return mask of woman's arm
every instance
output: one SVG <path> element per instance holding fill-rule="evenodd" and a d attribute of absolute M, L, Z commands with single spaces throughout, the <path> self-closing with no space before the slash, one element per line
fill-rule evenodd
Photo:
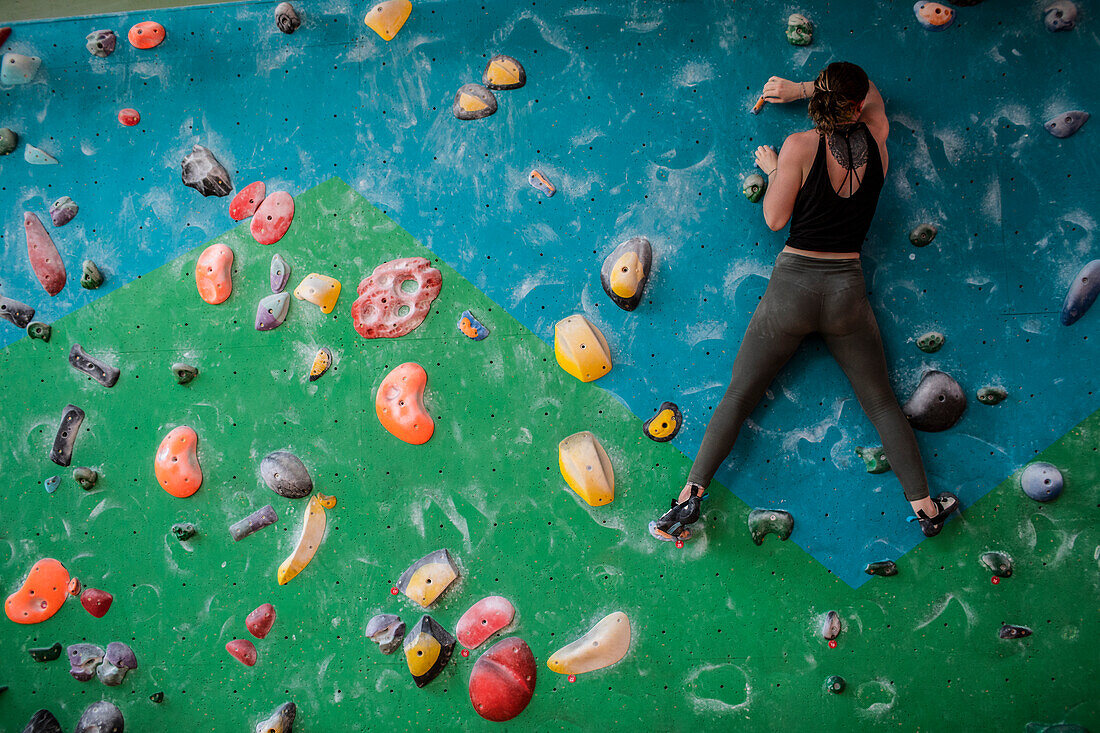
<path fill-rule="evenodd" d="M 813 95 L 814 85 L 813 81 L 796 82 L 781 78 L 773 75 L 764 86 L 761 95 L 766 102 L 773 103 L 783 103 L 809 99 Z"/>
<path fill-rule="evenodd" d="M 885 143 L 889 130 L 889 123 L 885 111 L 884 101 L 877 87 L 871 81 L 869 90 L 862 107 L 860 119 L 864 121 L 872 134 L 881 144 Z"/>
<path fill-rule="evenodd" d="M 756 151 L 757 165 L 768 174 L 768 185 L 763 201 L 763 212 L 766 224 L 774 231 L 782 229 L 788 222 L 792 214 L 796 198 L 803 181 L 805 161 L 816 152 L 815 133 L 796 133 L 787 137 L 777 157 L 773 149 L 764 146 Z"/>

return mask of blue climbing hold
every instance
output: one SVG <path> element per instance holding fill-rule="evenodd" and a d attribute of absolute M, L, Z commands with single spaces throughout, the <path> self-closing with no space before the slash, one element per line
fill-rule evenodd
<path fill-rule="evenodd" d="M 1100 258 L 1086 264 L 1076 275 L 1070 287 L 1064 302 L 1061 317 L 1061 323 L 1066 326 L 1071 325 L 1081 318 L 1095 301 L 1100 293 Z"/>
<path fill-rule="evenodd" d="M 1047 502 L 1058 498 L 1063 490 L 1064 483 L 1062 475 L 1058 468 L 1052 464 L 1044 462 L 1035 462 L 1025 468 L 1020 478 L 1021 486 L 1025 494 L 1036 501 Z"/>
<path fill-rule="evenodd" d="M 461 332 L 472 340 L 479 341 L 485 339 L 489 334 L 489 330 L 481 323 L 477 320 L 469 310 L 464 310 L 458 322 L 458 327 Z"/>
<path fill-rule="evenodd" d="M 60 481 L 60 477 L 55 475 L 48 478 L 44 481 L 44 486 L 47 493 L 54 493 L 59 486 Z"/>

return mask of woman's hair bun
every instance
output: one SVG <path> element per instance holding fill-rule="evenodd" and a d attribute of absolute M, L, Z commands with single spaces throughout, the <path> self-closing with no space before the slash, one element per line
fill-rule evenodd
<path fill-rule="evenodd" d="M 825 133 L 834 132 L 838 127 L 851 123 L 856 113 L 857 106 L 865 99 L 869 89 L 869 80 L 866 73 L 858 66 L 849 62 L 833 62 L 823 70 L 814 81 L 814 92 L 809 102 L 809 114 L 818 130 Z"/>

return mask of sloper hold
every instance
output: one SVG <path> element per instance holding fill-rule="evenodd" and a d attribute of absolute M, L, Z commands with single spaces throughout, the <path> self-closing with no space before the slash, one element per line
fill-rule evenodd
<path fill-rule="evenodd" d="M 429 615 L 424 615 L 404 640 L 403 649 L 407 665 L 418 688 L 425 686 L 438 676 L 446 666 L 453 652 L 456 641 L 454 637 L 448 632 Z"/>
<path fill-rule="evenodd" d="M 0 156 L 8 155 L 14 151 L 18 143 L 18 135 L 9 128 L 3 127 L 0 130 Z"/>
<path fill-rule="evenodd" d="M 465 310 L 461 315 L 457 325 L 460 331 L 469 338 L 475 341 L 479 341 L 484 339 L 489 335 L 489 331 L 469 310 Z"/>
<path fill-rule="evenodd" d="M 275 19 L 277 28 L 285 34 L 292 34 L 301 26 L 301 19 L 293 6 L 288 2 L 281 2 L 275 9 Z"/>
<path fill-rule="evenodd" d="M 85 260 L 82 264 L 81 286 L 86 289 L 95 289 L 101 286 L 104 281 L 104 277 L 95 263 L 91 260 Z"/>
<path fill-rule="evenodd" d="M 586 673 L 615 664 L 625 656 L 630 647 L 631 633 L 629 619 L 624 612 L 618 611 L 610 614 L 599 621 L 585 635 L 555 652 L 547 662 L 548 668 L 557 673 L 566 675 Z"/>
<path fill-rule="evenodd" d="M 39 282 L 50 296 L 55 296 L 64 288 L 67 279 L 64 263 L 52 239 L 36 215 L 25 211 L 24 218 L 27 250 L 32 269 Z"/>
<path fill-rule="evenodd" d="M 1062 309 L 1060 319 L 1063 325 L 1068 326 L 1078 321 L 1089 309 L 1100 294 L 1100 259 L 1095 259 L 1086 264 L 1075 276 L 1067 293 Z"/>
<path fill-rule="evenodd" d="M 1054 137 L 1062 139 L 1070 137 L 1074 134 L 1087 122 L 1090 117 L 1090 113 L 1080 110 L 1070 110 L 1057 115 L 1048 120 L 1044 125 L 1045 129 Z"/>
<path fill-rule="evenodd" d="M 9 619 L 20 624 L 34 624 L 47 620 L 60 610 L 68 596 L 69 573 L 59 561 L 51 558 L 43 558 L 34 564 L 19 589 L 7 597 L 5 604 L 5 612 Z"/>
<path fill-rule="evenodd" d="M 644 237 L 634 237 L 617 246 L 605 259 L 601 268 L 601 283 L 609 298 L 619 307 L 627 311 L 633 311 L 641 301 L 651 271 L 652 251 L 650 242 Z"/>
<path fill-rule="evenodd" d="M 28 164 L 35 165 L 53 165 L 58 164 L 58 160 L 48 153 L 33 145 L 27 144 L 24 150 L 24 159 Z"/>
<path fill-rule="evenodd" d="M 223 197 L 232 192 L 232 186 L 229 174 L 210 150 L 201 145 L 196 144 L 184 158 L 182 162 L 182 180 L 185 185 L 193 188 L 206 197 L 213 195 Z"/>
<path fill-rule="evenodd" d="M 274 606 L 270 603 L 263 603 L 247 615 L 245 622 L 246 629 L 255 637 L 261 639 L 265 638 L 270 631 L 276 619 L 276 612 Z"/>
<path fill-rule="evenodd" d="M 999 551 L 989 551 L 984 553 L 980 557 L 980 562 L 997 576 L 1005 578 L 1011 577 L 1013 570 L 1013 563 L 1011 557 L 1006 553 Z"/>
<path fill-rule="evenodd" d="M 217 305 L 228 299 L 232 291 L 232 270 L 234 255 L 231 249 L 223 243 L 215 243 L 204 249 L 197 261 L 195 268 L 196 285 L 202 300 L 211 305 Z"/>
<path fill-rule="evenodd" d="M 1048 31 L 1055 32 L 1072 30 L 1075 26 L 1078 14 L 1077 6 L 1070 0 L 1056 0 L 1044 9 L 1044 24 Z"/>
<path fill-rule="evenodd" d="M 318 306 L 323 313 L 327 314 L 332 312 L 341 292 L 341 283 L 334 278 L 316 273 L 309 273 L 293 291 L 296 299 L 308 301 Z"/>
<path fill-rule="evenodd" d="M 866 472 L 873 474 L 880 474 L 890 470 L 890 464 L 883 447 L 879 446 L 875 447 L 867 447 L 857 446 L 855 450 L 865 464 Z"/>
<path fill-rule="evenodd" d="M 54 715 L 47 710 L 41 709 L 34 713 L 24 728 L 22 733 L 63 733 L 60 724 Z"/>
<path fill-rule="evenodd" d="M 289 309 L 290 297 L 288 293 L 282 292 L 267 295 L 258 302 L 255 319 L 255 329 L 259 331 L 268 331 L 276 329 L 285 322 Z"/>
<path fill-rule="evenodd" d="M 353 328 L 364 338 L 395 338 L 403 336 L 415 329 L 425 320 L 441 290 L 442 276 L 439 270 L 432 267 L 427 259 L 422 257 L 411 257 L 392 260 L 376 266 L 369 277 L 362 279 L 357 289 L 357 298 L 352 307 Z"/>
<path fill-rule="evenodd" d="M 407 443 L 414 445 L 425 444 L 434 434 L 434 422 L 424 406 L 423 401 L 427 377 L 425 370 L 418 363 L 408 362 L 395 367 L 383 380 L 376 394 L 376 414 L 383 427 L 394 436 Z"/>
<path fill-rule="evenodd" d="M 258 657 L 256 647 L 250 640 L 244 639 L 235 639 L 226 644 L 226 651 L 234 658 L 242 664 L 250 667 L 255 665 Z"/>
<path fill-rule="evenodd" d="M 178 426 L 168 433 L 160 443 L 154 461 L 154 470 L 158 482 L 166 492 L 178 498 L 185 498 L 194 494 L 201 486 L 203 477 L 197 454 L 197 445 L 198 437 L 195 431 L 187 426 Z"/>
<path fill-rule="evenodd" d="M 102 663 L 105 651 L 97 645 L 89 643 L 78 643 L 68 647 L 66 652 L 70 667 L 69 673 L 75 679 L 83 682 L 91 680 L 95 676 L 96 668 Z"/>
<path fill-rule="evenodd" d="M 393 39 L 410 16 L 412 9 L 412 3 L 408 0 L 384 0 L 373 7 L 366 15 L 364 19 L 365 24 L 374 31 L 384 40 L 388 42 Z"/>
<path fill-rule="evenodd" d="M 293 222 L 295 207 L 292 195 L 284 191 L 276 191 L 267 196 L 255 211 L 250 222 L 250 232 L 255 240 L 262 245 L 270 245 L 279 241 L 286 233 Z"/>
<path fill-rule="evenodd" d="M 482 119 L 495 113 L 499 107 L 495 96 L 488 88 L 476 83 L 468 83 L 459 88 L 455 95 L 452 107 L 452 113 L 459 120 L 473 120 Z"/>
<path fill-rule="evenodd" d="M 298 575 L 312 560 L 324 537 L 327 521 L 325 509 L 335 507 L 336 498 L 318 493 L 310 497 L 302 523 L 302 531 L 295 549 L 283 562 L 278 569 L 277 578 L 279 584 L 284 585 Z"/>
<path fill-rule="evenodd" d="M 109 686 L 117 686 L 122 684 L 127 672 L 137 668 L 138 664 L 136 656 L 131 648 L 123 642 L 110 642 L 107 647 L 102 664 L 97 669 L 97 676 L 102 683 Z"/>
<path fill-rule="evenodd" d="M 401 644 L 405 636 L 406 627 L 403 621 L 398 616 L 391 614 L 377 614 L 370 619 L 365 630 L 365 635 L 378 645 L 382 653 L 388 655 L 393 653 Z"/>
<path fill-rule="evenodd" d="M 1062 492 L 1064 485 L 1063 476 L 1057 467 L 1050 463 L 1044 462 L 1034 462 L 1026 467 L 1020 477 L 1021 488 L 1028 497 L 1040 502 L 1047 502 L 1058 498 Z"/>
<path fill-rule="evenodd" d="M 0 317 L 9 322 L 18 328 L 23 329 L 27 328 L 34 317 L 36 310 L 32 307 L 19 301 L 6 297 L 0 295 Z"/>
<path fill-rule="evenodd" d="M 199 371 L 197 367 L 182 362 L 172 363 L 170 368 L 179 385 L 184 385 L 188 384 L 198 376 Z"/>
<path fill-rule="evenodd" d="M 297 705 L 293 702 L 286 702 L 281 705 L 273 714 L 266 719 L 258 723 L 255 728 L 255 733 L 292 733 L 293 727 L 297 712 Z"/>
<path fill-rule="evenodd" d="M 842 629 L 839 615 L 835 610 L 830 610 L 826 615 L 822 625 L 821 634 L 824 639 L 829 640 L 833 640 L 838 637 Z"/>
<path fill-rule="evenodd" d="M 296 499 L 308 496 L 314 489 L 312 480 L 304 464 L 295 454 L 284 450 L 279 450 L 268 454 L 261 462 L 260 467 L 261 476 L 266 485 L 277 494 L 286 498 Z"/>
<path fill-rule="evenodd" d="M 498 642 L 488 649 L 475 663 L 470 675 L 469 686 L 470 699 L 475 711 L 483 718 L 496 722 L 511 720 L 520 714 L 530 702 L 535 688 L 537 673 L 537 667 L 533 654 L 525 641 L 518 637 L 509 637 Z"/>
<path fill-rule="evenodd" d="M 483 85 L 491 90 L 511 90 L 523 87 L 526 82 L 526 76 L 525 69 L 519 61 L 509 55 L 499 54 L 492 57 L 487 64 L 483 72 Z"/>
<path fill-rule="evenodd" d="M 745 176 L 742 182 L 742 192 L 746 199 L 751 203 L 759 203 L 767 191 L 767 182 L 765 178 L 758 173 L 752 173 Z"/>
<path fill-rule="evenodd" d="M 400 577 L 397 584 L 398 590 L 423 608 L 429 608 L 459 577 L 459 572 L 447 549 L 440 549 L 425 556 L 413 563 Z"/>
<path fill-rule="evenodd" d="M 86 36 L 86 47 L 89 52 L 96 57 L 105 58 L 109 56 L 115 51 L 117 44 L 117 36 L 113 30 L 106 29 L 93 31 Z"/>
<path fill-rule="evenodd" d="M 929 223 L 922 223 L 910 231 L 909 236 L 909 240 L 913 246 L 920 247 L 924 247 L 930 244 L 934 239 L 938 232 L 937 227 Z"/>
<path fill-rule="evenodd" d="M 469 608 L 458 621 L 456 628 L 457 639 L 466 647 L 472 649 L 478 647 L 494 634 L 508 626 L 514 618 L 515 609 L 509 600 L 501 596 L 489 596 L 478 601 Z"/>
<path fill-rule="evenodd" d="M 644 422 L 643 431 L 646 436 L 657 442 L 668 442 L 675 438 L 682 425 L 682 415 L 676 403 L 666 401 L 660 405 L 656 414 Z"/>
<path fill-rule="evenodd" d="M 588 382 L 598 379 L 608 373 L 612 368 L 610 350 L 602 332 L 582 315 L 578 314 L 563 319 L 556 324 L 554 345 L 556 361 L 565 371 L 583 382 Z"/>
<path fill-rule="evenodd" d="M 78 371 L 87 375 L 105 387 L 110 388 L 116 384 L 120 375 L 120 370 L 88 354 L 78 343 L 74 343 L 70 351 L 68 359 L 71 366 Z"/>
<path fill-rule="evenodd" d="M 917 338 L 916 344 L 920 350 L 926 353 L 934 353 L 941 349 L 945 342 L 945 338 L 943 334 L 935 331 L 929 331 Z"/>
<path fill-rule="evenodd" d="M 280 254 L 276 253 L 272 258 L 269 270 L 269 282 L 272 293 L 280 293 L 284 290 L 289 279 L 291 270 Z"/>
<path fill-rule="evenodd" d="M 229 213 L 233 220 L 240 221 L 253 215 L 266 197 L 266 188 L 263 181 L 257 181 L 250 184 L 236 194 L 230 202 Z"/>
<path fill-rule="evenodd" d="M 79 210 L 78 205 L 68 196 L 62 196 L 54 201 L 49 208 L 49 212 L 52 222 L 55 227 L 62 226 L 68 223 L 75 217 Z"/>
<path fill-rule="evenodd" d="M 898 570 L 896 565 L 893 561 L 888 560 L 872 562 L 866 565 L 864 571 L 866 574 L 886 577 L 898 575 Z"/>
<path fill-rule="evenodd" d="M 27 84 L 36 74 L 41 64 L 41 58 L 12 52 L 4 54 L 0 66 L 0 84 L 8 86 Z"/>
<path fill-rule="evenodd" d="M 1031 629 L 1027 627 L 1007 624 L 1005 624 L 999 629 L 998 636 L 1002 639 L 1018 639 L 1027 637 L 1033 634 Z"/>
<path fill-rule="evenodd" d="M 793 13 L 788 18 L 786 33 L 786 38 L 791 45 L 798 46 L 807 46 L 811 44 L 813 39 L 813 25 L 803 14 Z"/>
<path fill-rule="evenodd" d="M 333 356 L 331 350 L 327 347 L 322 347 L 316 354 L 311 366 L 308 379 L 311 382 L 317 381 L 329 370 L 333 363 Z"/>
<path fill-rule="evenodd" d="M 85 412 L 75 405 L 69 404 L 64 408 L 60 422 L 50 454 L 50 460 L 61 466 L 70 466 L 72 453 L 76 439 L 85 416 Z"/>
<path fill-rule="evenodd" d="M 933 31 L 941 31 L 951 26 L 955 19 L 955 11 L 950 8 L 939 3 L 922 0 L 918 0 L 913 7 L 917 20 L 925 29 Z"/>
<path fill-rule="evenodd" d="M 117 118 L 119 123 L 125 126 L 130 127 L 136 126 L 141 120 L 141 116 L 138 110 L 131 108 L 124 108 L 119 111 Z"/>
<path fill-rule="evenodd" d="M 958 382 L 945 373 L 937 370 L 929 370 L 923 376 L 917 387 L 906 403 L 902 407 L 903 412 L 914 429 L 930 432 L 937 432 L 949 429 L 958 422 L 966 408 L 967 401 L 966 396 Z"/>
<path fill-rule="evenodd" d="M 567 484 L 590 506 L 601 506 L 611 503 L 614 499 L 615 480 L 613 468 L 608 455 L 596 436 L 588 431 L 581 431 L 562 440 L 558 445 L 559 468 Z"/>
<path fill-rule="evenodd" d="M 91 615 L 96 618 L 102 618 L 109 610 L 113 602 L 113 596 L 109 592 L 89 587 L 84 589 L 80 596 L 80 601 L 83 608 Z"/>
<path fill-rule="evenodd" d="M 763 539 L 769 533 L 775 534 L 781 541 L 787 540 L 793 531 L 794 521 L 790 513 L 782 510 L 772 509 L 754 509 L 749 513 L 747 521 L 753 542 L 758 546 L 762 545 Z"/>
<path fill-rule="evenodd" d="M 165 40 L 166 34 L 164 27 L 160 24 L 154 21 L 146 21 L 138 23 L 131 27 L 128 33 L 128 39 L 132 46 L 139 49 L 146 50 L 153 48 L 161 44 Z"/>
<path fill-rule="evenodd" d="M 996 405 L 1003 401 L 1007 398 L 1007 393 L 1004 388 L 997 386 L 989 386 L 979 389 L 976 396 L 980 403 L 988 405 Z"/>
<path fill-rule="evenodd" d="M 277 521 L 277 515 L 271 505 L 266 505 L 259 510 L 236 522 L 229 527 L 229 531 L 234 540 L 238 541 L 264 528 L 273 524 Z"/>
<path fill-rule="evenodd" d="M 51 647 L 36 647 L 28 649 L 28 652 L 34 661 L 43 663 L 55 660 L 59 658 L 63 648 L 60 642 L 55 642 Z"/>

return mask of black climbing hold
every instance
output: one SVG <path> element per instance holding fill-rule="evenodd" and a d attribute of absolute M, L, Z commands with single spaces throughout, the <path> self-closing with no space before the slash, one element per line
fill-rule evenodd
<path fill-rule="evenodd" d="M 23 730 L 23 733 L 62 733 L 62 729 L 59 722 L 54 715 L 47 710 L 41 709 L 34 713 L 29 721 Z"/>
<path fill-rule="evenodd" d="M 0 317 L 8 321 L 20 329 L 26 329 L 34 317 L 35 313 L 35 308 L 18 301 L 0 295 Z"/>
<path fill-rule="evenodd" d="M 301 26 L 301 21 L 294 7 L 288 2 L 281 2 L 275 9 L 275 19 L 278 29 L 285 34 L 292 34 Z"/>
<path fill-rule="evenodd" d="M 101 286 L 104 281 L 104 277 L 95 263 L 90 260 L 85 260 L 82 265 L 81 286 L 86 289 L 95 289 Z"/>
<path fill-rule="evenodd" d="M 1084 265 L 1080 271 L 1076 274 L 1064 301 L 1060 319 L 1062 324 L 1068 326 L 1073 324 L 1085 314 L 1100 294 L 1100 259 L 1095 259 Z"/>
<path fill-rule="evenodd" d="M 171 528 L 172 533 L 176 536 L 177 540 L 182 542 L 193 538 L 197 533 L 197 528 L 192 522 L 174 524 Z"/>
<path fill-rule="evenodd" d="M 898 570 L 896 565 L 893 561 L 887 560 L 885 561 L 879 561 L 870 563 L 865 567 L 864 572 L 870 575 L 876 575 L 886 577 L 898 575 Z"/>
<path fill-rule="evenodd" d="M 265 720 L 256 725 L 256 729 L 257 733 L 292 733 L 293 724 L 297 713 L 297 708 L 295 702 L 286 702 L 279 707 L 272 715 Z"/>
<path fill-rule="evenodd" d="M 99 475 L 97 471 L 88 467 L 78 467 L 73 470 L 73 477 L 80 485 L 83 490 L 90 490 L 94 488 L 98 480 Z"/>
<path fill-rule="evenodd" d="M 120 370 L 86 353 L 79 344 L 74 343 L 69 355 L 69 362 L 72 367 L 90 377 L 104 386 L 109 388 L 116 384 L 120 375 Z"/>
<path fill-rule="evenodd" d="M 821 633 L 824 639 L 828 640 L 832 640 L 837 638 L 841 631 L 841 619 L 836 611 L 830 610 L 826 615 L 822 626 Z"/>
<path fill-rule="evenodd" d="M 995 405 L 1001 402 L 1007 398 L 1007 394 L 1006 390 L 998 386 L 987 386 L 978 390 L 977 395 L 978 402 L 988 405 Z"/>
<path fill-rule="evenodd" d="M 452 106 L 452 112 L 455 117 L 461 120 L 475 120 L 485 118 L 497 112 L 498 105 L 495 95 L 487 88 L 479 84 L 470 83 L 462 86 L 456 93 Z"/>
<path fill-rule="evenodd" d="M 967 401 L 965 394 L 957 381 L 945 373 L 937 370 L 930 370 L 924 374 L 920 382 L 910 398 L 901 408 L 914 429 L 930 432 L 937 432 L 945 430 L 956 424 L 965 410 Z"/>
<path fill-rule="evenodd" d="M 85 414 L 81 408 L 70 404 L 64 409 L 50 454 L 51 461 L 61 466 L 70 466 L 73 448 Z"/>
<path fill-rule="evenodd" d="M 165 696 L 163 691 L 158 691 L 153 693 L 148 697 L 153 702 L 158 704 L 163 702 Z"/>
<path fill-rule="evenodd" d="M 657 442 L 667 442 L 676 437 L 682 425 L 682 416 L 678 406 L 674 403 L 665 401 L 659 407 L 657 413 L 643 423 L 643 430 L 646 436 Z"/>
<path fill-rule="evenodd" d="M 288 498 L 302 498 L 309 495 L 313 490 L 313 484 L 306 468 L 300 459 L 294 454 L 288 451 L 279 450 L 271 453 L 262 460 L 260 467 L 261 477 L 270 489 L 281 496 Z"/>
<path fill-rule="evenodd" d="M 482 83 L 490 90 L 513 90 L 523 87 L 526 82 L 526 75 L 525 70 L 518 60 L 508 55 L 498 54 L 491 58 L 483 71 Z"/>
<path fill-rule="evenodd" d="M 190 383 L 199 373 L 197 367 L 183 363 L 175 363 L 170 367 L 176 379 L 178 384 L 183 385 Z"/>
<path fill-rule="evenodd" d="M 638 235 L 618 245 L 605 259 L 601 268 L 601 284 L 610 299 L 619 307 L 627 311 L 633 311 L 639 304 L 643 296 L 650 274 L 652 259 L 652 247 L 648 239 Z"/>
<path fill-rule="evenodd" d="M 195 189 L 203 195 L 207 197 L 212 195 L 222 197 L 227 195 L 233 190 L 229 174 L 209 149 L 199 145 L 194 145 L 192 151 L 186 155 L 182 162 L 182 180 L 184 184 Z"/>
<path fill-rule="evenodd" d="M 34 321 L 27 325 L 28 336 L 32 339 L 42 340 L 45 342 L 49 342 L 51 336 L 52 330 L 50 325 L 38 321 Z"/>
<path fill-rule="evenodd" d="M 931 224 L 925 223 L 917 226 L 910 232 L 909 237 L 911 244 L 918 247 L 924 247 L 931 243 L 936 236 L 938 232 L 937 228 Z"/>
<path fill-rule="evenodd" d="M 238 541 L 276 522 L 277 516 L 271 504 L 266 506 L 246 517 L 236 522 L 229 527 L 229 531 L 234 540 Z"/>
<path fill-rule="evenodd" d="M 77 724 L 74 733 L 124 733 L 124 721 L 122 713 L 117 706 L 107 700 L 102 700 L 91 705 L 85 710 Z"/>
<path fill-rule="evenodd" d="M 1018 639 L 1028 637 L 1033 633 L 1031 629 L 1027 627 L 1003 624 L 998 633 L 999 638 L 1004 639 Z"/>
<path fill-rule="evenodd" d="M 47 662 L 55 660 L 60 657 L 63 648 L 60 642 L 56 642 L 51 647 L 38 647 L 28 649 L 28 652 L 33 659 L 38 662 Z"/>
<path fill-rule="evenodd" d="M 846 687 L 846 682 L 843 677 L 836 675 L 832 675 L 826 679 L 825 684 L 826 690 L 834 694 L 839 694 L 843 692 Z"/>
<path fill-rule="evenodd" d="M 879 474 L 890 470 L 890 465 L 883 447 L 867 447 L 857 446 L 855 449 L 857 453 L 865 463 L 866 472 L 873 474 Z"/>
<path fill-rule="evenodd" d="M 1011 577 L 1013 570 L 1013 564 L 1010 556 L 1003 552 L 997 551 L 984 552 L 980 557 L 981 563 L 990 570 L 998 577 Z"/>
<path fill-rule="evenodd" d="M 762 544 L 764 536 L 770 533 L 776 534 L 781 541 L 788 540 L 793 529 L 794 523 L 792 515 L 787 511 L 772 509 L 755 509 L 750 512 L 747 520 L 753 542 L 758 546 Z"/>

